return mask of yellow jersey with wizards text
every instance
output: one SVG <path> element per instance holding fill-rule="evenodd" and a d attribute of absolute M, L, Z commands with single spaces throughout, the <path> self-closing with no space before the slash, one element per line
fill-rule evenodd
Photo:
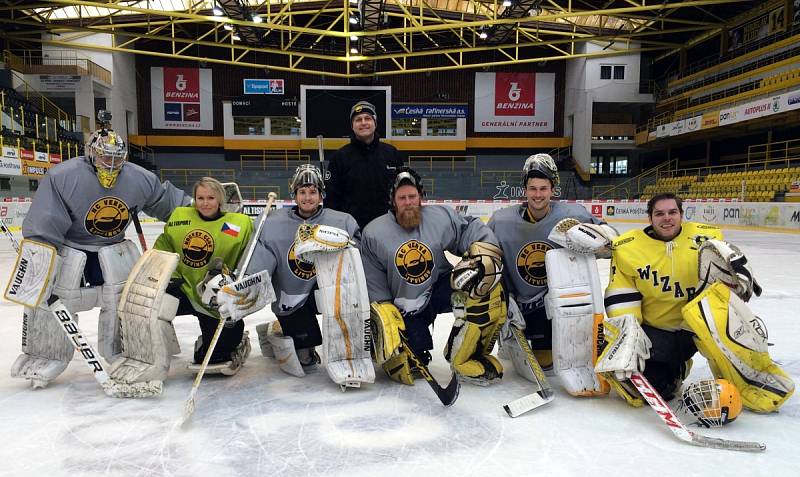
<path fill-rule="evenodd" d="M 674 331 L 682 328 L 681 308 L 696 295 L 698 284 L 698 248 L 707 239 L 723 239 L 722 231 L 716 226 L 683 221 L 680 234 L 667 243 L 652 236 L 652 227 L 628 231 L 613 242 L 609 285 L 605 293 L 605 308 L 608 316 L 613 317 L 632 313 L 639 322 L 663 330 Z"/>

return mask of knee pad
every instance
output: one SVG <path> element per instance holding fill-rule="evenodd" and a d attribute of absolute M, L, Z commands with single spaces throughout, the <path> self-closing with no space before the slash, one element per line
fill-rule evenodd
<path fill-rule="evenodd" d="M 82 287 L 83 275 L 86 262 L 86 254 L 79 250 L 63 245 L 58 252 L 60 262 L 57 272 L 53 289 L 53 293 L 58 296 L 70 312 L 74 313 L 91 310 L 98 305 L 98 287 Z"/>
<path fill-rule="evenodd" d="M 609 387 L 602 378 L 594 372 L 594 366 L 603 344 L 603 296 L 594 255 L 578 254 L 566 249 L 555 249 L 547 252 L 545 258 L 548 280 L 548 293 L 545 299 L 545 306 L 548 317 L 552 322 L 552 357 L 555 374 L 559 376 L 567 391 L 573 396 L 586 396 L 603 395 L 609 393 Z"/>
<path fill-rule="evenodd" d="M 767 332 L 763 321 L 752 313 L 742 299 L 735 295 L 725 284 L 717 282 L 713 284 L 682 308 L 682 314 L 687 324 L 695 334 L 695 343 L 698 349 L 706 358 L 715 377 L 726 379 L 734 384 L 741 394 L 744 406 L 755 412 L 771 412 L 777 410 L 794 392 L 794 384 L 790 377 L 770 358 L 767 347 Z"/>
<path fill-rule="evenodd" d="M 104 284 L 101 288 L 100 304 L 101 308 L 98 320 L 98 352 L 109 361 L 115 356 L 121 353 L 120 321 L 118 317 L 117 308 L 126 282 L 136 262 L 140 256 L 138 248 L 129 240 L 112 245 L 103 247 L 98 251 L 98 257 L 104 280 Z M 173 348 L 177 343 L 177 339 L 170 338 L 169 343 Z M 170 334 L 174 337 L 174 329 Z"/>

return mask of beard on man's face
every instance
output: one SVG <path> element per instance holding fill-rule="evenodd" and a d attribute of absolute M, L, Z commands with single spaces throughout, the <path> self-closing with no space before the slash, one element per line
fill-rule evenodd
<path fill-rule="evenodd" d="M 421 206 L 415 205 L 403 209 L 397 212 L 396 216 L 398 224 L 405 229 L 412 229 L 418 227 L 421 222 Z"/>

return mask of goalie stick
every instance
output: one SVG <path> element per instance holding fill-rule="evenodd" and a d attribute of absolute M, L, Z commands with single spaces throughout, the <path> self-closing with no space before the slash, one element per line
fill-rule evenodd
<path fill-rule="evenodd" d="M 539 389 L 535 392 L 514 400 L 504 405 L 504 409 L 511 418 L 515 417 L 551 402 L 554 398 L 555 394 L 547 379 L 545 374 L 535 357 L 522 330 L 510 323 L 509 327 L 514 338 L 515 343 L 525 355 L 525 363 L 529 367 L 533 377 L 537 381 L 534 383 Z M 513 341 L 509 346 L 514 346 Z M 511 350 L 508 352 L 512 353 L 515 351 Z"/>
<path fill-rule="evenodd" d="M 444 406 L 450 406 L 454 404 L 458 397 L 460 389 L 460 385 L 454 372 L 452 375 L 450 381 L 447 387 L 442 387 L 431 374 L 428 368 L 418 356 L 413 351 L 409 344 L 405 331 L 399 329 L 399 334 L 402 345 L 407 351 L 412 364 L 416 366 L 419 372 L 428 383 Z"/>
<path fill-rule="evenodd" d="M 225 323 L 225 319 L 220 319 L 211 341 L 208 346 L 200 368 L 195 379 L 189 395 L 185 402 L 183 414 L 180 423 L 181 426 L 185 425 L 195 411 L 195 396 L 204 375 Z M 244 274 L 250 262 L 256 246 L 265 221 L 274 203 L 278 196 L 273 192 L 268 193 L 268 200 L 264 209 L 256 219 L 254 231 L 237 265 L 232 278 L 235 279 Z"/>
<path fill-rule="evenodd" d="M 641 373 L 636 372 L 631 375 L 630 380 L 649 405 L 679 440 L 701 447 L 749 452 L 760 452 L 766 450 L 766 444 L 752 441 L 740 441 L 715 438 L 695 433 L 688 429 L 678 418 L 662 397 Z"/>
<path fill-rule="evenodd" d="M 51 295 L 48 301 L 46 309 L 50 311 L 54 318 L 57 319 L 62 328 L 84 361 L 92 371 L 93 376 L 102 387 L 106 395 L 113 397 L 146 397 L 161 394 L 161 386 L 143 383 L 133 384 L 127 384 L 119 383 L 110 378 L 102 364 L 99 355 L 84 337 L 77 323 L 72 315 L 56 295 Z M 4 223 L 0 220 L 0 227 L 12 243 L 13 248 L 19 253 L 19 243 Z"/>

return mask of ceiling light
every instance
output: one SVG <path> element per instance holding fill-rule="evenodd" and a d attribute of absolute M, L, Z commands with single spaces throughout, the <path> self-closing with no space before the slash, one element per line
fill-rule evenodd
<path fill-rule="evenodd" d="M 233 40 L 236 41 L 240 41 L 241 39 L 239 35 L 237 34 L 233 34 L 232 37 Z"/>
<path fill-rule="evenodd" d="M 510 8 L 512 4 L 511 0 L 503 0 L 502 5 L 502 6 L 508 8 L 509 6 Z"/>
<path fill-rule="evenodd" d="M 224 11 L 217 5 L 215 5 L 212 10 L 213 15 L 216 16 L 222 16 L 224 15 Z"/>
<path fill-rule="evenodd" d="M 479 38 L 483 39 L 487 39 L 488 35 L 486 32 L 487 31 L 481 31 L 479 34 Z"/>
<path fill-rule="evenodd" d="M 355 46 L 354 46 L 350 48 L 350 53 L 353 54 L 358 54 L 359 52 L 358 48 Z"/>
<path fill-rule="evenodd" d="M 358 37 L 356 36 L 351 34 L 350 36 L 350 40 L 353 41 L 358 41 Z"/>
<path fill-rule="evenodd" d="M 233 30 L 233 26 L 231 24 L 225 23 L 227 24 L 224 24 L 223 28 L 228 31 L 232 31 Z"/>
<path fill-rule="evenodd" d="M 255 23 L 262 23 L 263 20 L 262 19 L 259 15 L 253 15 L 252 17 L 252 21 Z"/>
<path fill-rule="evenodd" d="M 353 15 L 349 17 L 349 23 L 355 25 L 359 23 L 359 21 L 356 15 Z"/>

